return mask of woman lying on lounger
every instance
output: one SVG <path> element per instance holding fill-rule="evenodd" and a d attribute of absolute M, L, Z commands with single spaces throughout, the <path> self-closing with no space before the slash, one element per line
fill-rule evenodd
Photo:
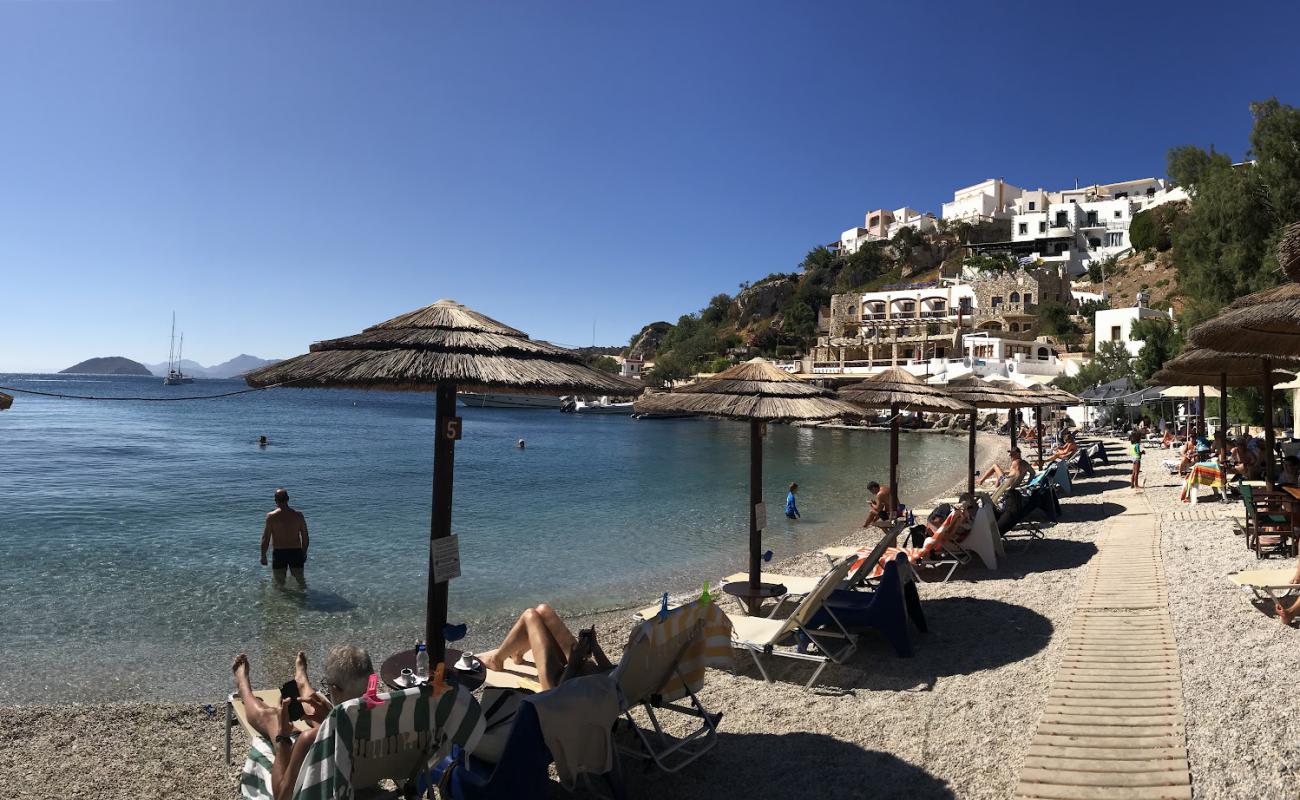
<path fill-rule="evenodd" d="M 549 690 L 571 675 L 589 658 L 593 659 L 599 668 L 608 669 L 612 666 L 595 639 L 594 628 L 581 631 L 575 636 L 549 605 L 544 603 L 522 613 L 499 647 L 478 656 L 487 669 L 500 672 L 506 670 L 506 659 L 521 662 L 525 653 L 531 650 L 541 689 Z"/>
<path fill-rule="evenodd" d="M 925 524 L 915 526 L 910 533 L 912 546 L 903 548 L 889 548 L 876 566 L 872 576 L 882 575 L 885 564 L 893 560 L 899 552 L 906 554 L 910 562 L 916 565 L 942 550 L 946 542 L 953 541 L 960 542 L 969 534 L 977 505 L 972 495 L 963 492 L 956 505 L 942 504 L 931 512 Z"/>

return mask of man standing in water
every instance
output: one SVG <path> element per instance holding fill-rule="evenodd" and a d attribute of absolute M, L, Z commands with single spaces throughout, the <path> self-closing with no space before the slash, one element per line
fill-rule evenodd
<path fill-rule="evenodd" d="M 275 492 L 274 497 L 277 508 L 267 514 L 261 545 L 261 565 L 267 565 L 267 553 L 268 545 L 272 546 L 272 559 L 271 563 L 274 580 L 277 586 L 284 586 L 286 568 L 292 573 L 301 588 L 305 588 L 304 567 L 309 544 L 307 525 L 303 514 L 289 506 L 287 489 L 279 488 Z"/>

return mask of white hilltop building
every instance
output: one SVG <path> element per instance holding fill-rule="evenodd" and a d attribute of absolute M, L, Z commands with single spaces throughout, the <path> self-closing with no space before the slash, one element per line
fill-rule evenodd
<path fill-rule="evenodd" d="M 908 207 L 893 210 L 879 209 L 865 213 L 863 226 L 851 228 L 841 233 L 840 240 L 827 246 L 847 254 L 856 253 L 866 242 L 890 240 L 904 228 L 912 228 L 918 231 L 928 231 L 936 228 L 936 221 L 932 214 L 923 213 Z"/>
<path fill-rule="evenodd" d="M 971 249 L 984 254 L 1010 254 L 1021 262 L 1063 267 L 1071 277 L 1083 274 L 1092 261 L 1126 255 L 1134 249 L 1128 236 L 1133 214 L 1164 203 L 1186 199 L 1187 193 L 1159 178 L 1146 178 L 1109 184 L 1100 184 L 1055 192 L 1042 190 L 1022 191 L 1011 204 L 1011 240 L 977 245 Z"/>
<path fill-rule="evenodd" d="M 1115 309 L 1098 310 L 1094 316 L 1094 342 L 1098 346 L 1107 341 L 1115 341 L 1123 344 L 1133 358 L 1137 357 L 1145 342 L 1132 338 L 1132 327 L 1137 321 L 1145 319 L 1163 319 L 1169 321 L 1173 319 L 1172 311 L 1165 312 L 1147 307 L 1140 293 L 1138 303 L 1131 307 Z"/>
<path fill-rule="evenodd" d="M 953 201 L 943 203 L 941 217 L 947 221 L 965 221 L 974 223 L 982 221 L 1007 218 L 1012 215 L 1015 201 L 1024 193 L 1023 189 L 1007 183 L 1002 178 L 991 178 L 974 185 L 958 189 L 954 193 Z"/>

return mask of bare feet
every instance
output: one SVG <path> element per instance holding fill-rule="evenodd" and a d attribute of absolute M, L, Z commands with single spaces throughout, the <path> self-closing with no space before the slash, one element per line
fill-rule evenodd
<path fill-rule="evenodd" d="M 1290 626 L 1293 618 L 1291 613 L 1286 608 L 1280 604 L 1274 606 L 1279 619 L 1284 626 Z"/>
<path fill-rule="evenodd" d="M 503 671 L 505 668 L 505 656 L 497 649 L 477 654 L 478 659 L 482 662 L 486 669 L 497 671 Z"/>
<path fill-rule="evenodd" d="M 240 653 L 235 658 L 232 664 L 232 670 L 237 691 L 247 704 L 247 698 L 252 696 L 252 690 L 249 678 L 249 662 L 246 654 Z"/>
<path fill-rule="evenodd" d="M 308 697 L 313 691 L 308 679 L 307 670 L 308 665 L 307 660 L 303 651 L 299 651 L 295 659 L 294 672 L 294 679 L 299 691 L 300 697 Z"/>

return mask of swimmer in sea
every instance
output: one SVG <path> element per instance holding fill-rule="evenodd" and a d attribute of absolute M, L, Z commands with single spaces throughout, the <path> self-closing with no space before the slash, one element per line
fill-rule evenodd
<path fill-rule="evenodd" d="M 525 440 L 521 438 L 517 442 L 517 449 L 525 449 Z"/>

